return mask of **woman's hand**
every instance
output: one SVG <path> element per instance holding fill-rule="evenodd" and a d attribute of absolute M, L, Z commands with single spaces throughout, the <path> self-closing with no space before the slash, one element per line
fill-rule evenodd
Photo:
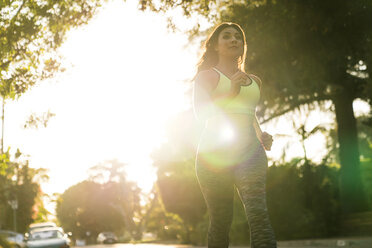
<path fill-rule="evenodd" d="M 268 134 L 267 132 L 263 132 L 261 136 L 261 140 L 263 147 L 264 145 L 265 150 L 270 151 L 271 149 L 272 144 L 273 140 L 273 139 L 272 135 Z"/>
<path fill-rule="evenodd" d="M 247 86 L 251 84 L 252 82 L 249 76 L 245 73 L 241 71 L 237 71 L 231 78 L 231 81 L 232 85 L 239 86 Z"/>
<path fill-rule="evenodd" d="M 238 95 L 240 92 L 240 90 L 241 86 L 245 86 L 249 85 L 250 81 L 248 75 L 245 73 L 241 71 L 237 71 L 236 73 L 231 76 L 231 80 L 230 97 L 234 97 Z"/>

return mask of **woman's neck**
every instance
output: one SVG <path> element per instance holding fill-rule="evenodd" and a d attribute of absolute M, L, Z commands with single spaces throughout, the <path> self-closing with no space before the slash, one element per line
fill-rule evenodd
<path fill-rule="evenodd" d="M 238 65 L 238 61 L 236 60 L 220 60 L 215 67 L 225 73 L 226 75 L 231 76 L 236 73 L 239 69 Z"/>

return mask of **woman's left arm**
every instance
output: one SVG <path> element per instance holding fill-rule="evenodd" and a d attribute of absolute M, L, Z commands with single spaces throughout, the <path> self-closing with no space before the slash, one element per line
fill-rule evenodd
<path fill-rule="evenodd" d="M 271 135 L 266 132 L 262 132 L 260 125 L 257 119 L 257 116 L 255 115 L 253 123 L 254 129 L 255 127 L 256 135 L 257 137 L 265 149 L 265 150 L 270 151 L 271 149 L 272 144 L 273 140 L 272 135 Z M 250 76 L 257 82 L 258 82 L 260 90 L 261 91 L 262 86 L 262 82 L 259 77 L 256 76 L 251 74 Z"/>
<path fill-rule="evenodd" d="M 270 151 L 271 149 L 272 144 L 273 140 L 272 135 L 271 135 L 266 132 L 262 132 L 262 131 L 259 124 L 256 116 L 255 115 L 253 124 L 256 132 L 256 135 L 258 139 L 265 149 L 265 150 Z"/>

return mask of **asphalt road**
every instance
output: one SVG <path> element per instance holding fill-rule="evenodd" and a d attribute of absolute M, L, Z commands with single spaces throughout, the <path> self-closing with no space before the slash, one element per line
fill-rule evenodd
<path fill-rule="evenodd" d="M 171 245 L 151 244 L 135 244 L 137 245 L 129 244 L 117 244 L 113 245 L 99 245 L 83 246 L 73 247 L 76 248 L 207 248 L 205 247 L 199 246 L 179 245 Z M 284 246 L 280 244 L 278 244 L 278 248 L 330 248 L 333 246 Z M 236 247 L 238 246 L 231 246 L 231 248 L 249 248 L 249 246 L 242 246 Z"/>
<path fill-rule="evenodd" d="M 359 248 L 372 248 L 372 237 L 364 237 L 362 238 L 352 238 L 318 239 L 310 240 L 288 241 L 278 241 L 278 248 L 344 248 L 348 247 Z M 73 248 L 206 248 L 201 246 L 182 245 L 174 244 L 151 244 L 148 243 L 144 244 L 123 244 L 101 245 L 79 246 Z M 247 246 L 231 246 L 231 248 L 250 248 Z"/>
<path fill-rule="evenodd" d="M 100 245 L 96 244 L 98 245 L 82 246 L 77 246 L 73 248 L 196 248 L 195 246 L 185 245 L 175 245 L 157 244 L 110 244 Z"/>
<path fill-rule="evenodd" d="M 278 241 L 278 248 L 344 248 L 348 247 L 359 248 L 372 248 L 372 236 L 367 238 L 341 239 L 323 239 L 315 240 L 289 241 Z M 181 245 L 173 244 L 174 245 L 168 244 L 115 244 L 111 245 L 99 245 L 81 246 L 77 246 L 73 248 L 206 248 L 201 246 Z M 231 246 L 231 248 L 249 248 L 249 246 Z"/>

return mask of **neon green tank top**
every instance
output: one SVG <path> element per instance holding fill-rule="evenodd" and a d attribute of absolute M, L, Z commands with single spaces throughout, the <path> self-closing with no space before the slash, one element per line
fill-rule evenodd
<path fill-rule="evenodd" d="M 226 100 L 217 100 L 216 104 L 225 112 L 227 113 L 242 114 L 255 115 L 255 110 L 260 98 L 260 91 L 258 83 L 254 79 L 250 77 L 252 83 L 248 86 L 241 86 L 240 91 L 238 95 L 232 99 Z M 230 91 L 231 84 L 231 80 L 225 75 L 217 69 L 212 68 L 219 73 L 220 77 L 218 84 L 216 88 L 213 92 L 213 94 L 221 94 L 226 93 Z"/>

